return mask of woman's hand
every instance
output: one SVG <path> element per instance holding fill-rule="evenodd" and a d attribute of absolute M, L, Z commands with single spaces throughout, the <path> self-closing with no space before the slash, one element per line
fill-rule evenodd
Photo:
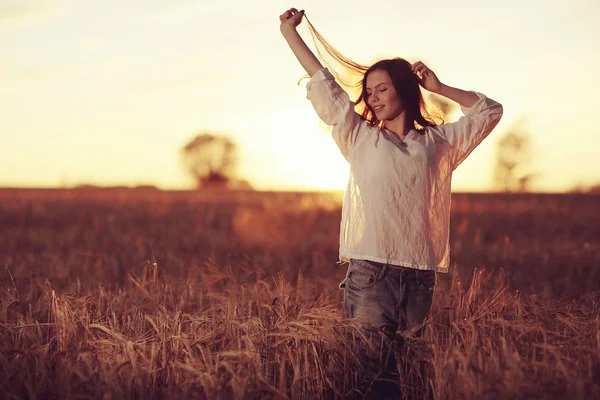
<path fill-rule="evenodd" d="M 420 60 L 412 65 L 412 70 L 417 76 L 420 85 L 430 92 L 438 93 L 442 89 L 443 85 L 438 78 L 435 73 L 424 64 Z"/>
<path fill-rule="evenodd" d="M 295 8 L 291 8 L 283 13 L 280 17 L 281 24 L 280 29 L 284 30 L 283 29 L 288 27 L 295 29 L 300 23 L 304 14 L 304 10 L 299 11 Z"/>

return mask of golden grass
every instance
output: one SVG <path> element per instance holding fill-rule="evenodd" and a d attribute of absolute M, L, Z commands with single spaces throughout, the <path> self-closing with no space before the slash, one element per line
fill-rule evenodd
<path fill-rule="evenodd" d="M 4 270 L 0 282 L 0 388 L 3 398 L 195 398 L 218 399 L 290 398 L 297 399 L 340 398 L 352 393 L 359 368 L 351 336 L 360 334 L 355 325 L 341 317 L 341 292 L 337 287 L 345 268 L 336 265 L 339 209 L 295 207 L 302 197 L 272 198 L 267 214 L 257 198 L 220 203 L 186 198 L 182 194 L 148 199 L 119 194 L 121 200 L 78 197 L 71 193 L 35 195 L 0 192 L 0 215 L 3 231 L 0 241 L 0 255 Z M 600 398 L 600 300 L 598 278 L 598 217 L 586 198 L 554 198 L 542 209 L 540 200 L 485 198 L 480 201 L 488 204 L 487 213 L 474 196 L 455 201 L 453 237 L 454 265 L 451 275 L 440 275 L 430 322 L 422 338 L 414 339 L 401 349 L 399 365 L 404 395 L 416 398 Z M 263 238 L 250 240 L 235 219 L 239 215 L 279 228 L 269 243 L 269 227 L 262 227 Z"/>

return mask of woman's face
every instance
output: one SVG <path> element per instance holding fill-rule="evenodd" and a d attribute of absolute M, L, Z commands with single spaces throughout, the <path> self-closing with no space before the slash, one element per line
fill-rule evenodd
<path fill-rule="evenodd" d="M 375 113 L 376 118 L 381 121 L 384 120 L 393 120 L 404 111 L 403 105 L 396 92 L 395 88 L 387 71 L 383 70 L 374 70 L 367 74 L 366 85 L 367 96 L 366 100 L 368 104 Z"/>

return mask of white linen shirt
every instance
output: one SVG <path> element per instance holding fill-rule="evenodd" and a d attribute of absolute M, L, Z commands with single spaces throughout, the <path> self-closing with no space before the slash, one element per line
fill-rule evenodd
<path fill-rule="evenodd" d="M 452 173 L 495 127 L 503 114 L 502 105 L 480 93 L 474 91 L 480 99 L 470 107 L 460 107 L 464 115 L 457 122 L 424 128 L 423 133 L 413 128 L 403 142 L 392 132 L 371 125 L 355 111 L 355 105 L 326 67 L 313 75 L 306 86 L 307 96 L 321 120 L 332 127 L 332 136 L 350 166 L 350 176 L 344 195 L 340 228 L 339 260 L 359 259 L 424 270 L 433 270 L 446 273 L 449 267 L 450 246 L 449 235 Z"/>

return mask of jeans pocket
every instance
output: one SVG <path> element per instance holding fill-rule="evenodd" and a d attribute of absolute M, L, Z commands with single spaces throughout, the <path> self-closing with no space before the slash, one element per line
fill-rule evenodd
<path fill-rule="evenodd" d="M 436 271 L 432 270 L 417 270 L 416 273 L 418 288 L 427 294 L 433 294 L 437 283 Z"/>
<path fill-rule="evenodd" d="M 346 278 L 342 284 L 346 285 L 351 289 L 357 291 L 368 289 L 372 287 L 382 278 L 381 273 L 383 266 L 378 266 L 362 260 L 351 260 L 348 270 Z"/>

